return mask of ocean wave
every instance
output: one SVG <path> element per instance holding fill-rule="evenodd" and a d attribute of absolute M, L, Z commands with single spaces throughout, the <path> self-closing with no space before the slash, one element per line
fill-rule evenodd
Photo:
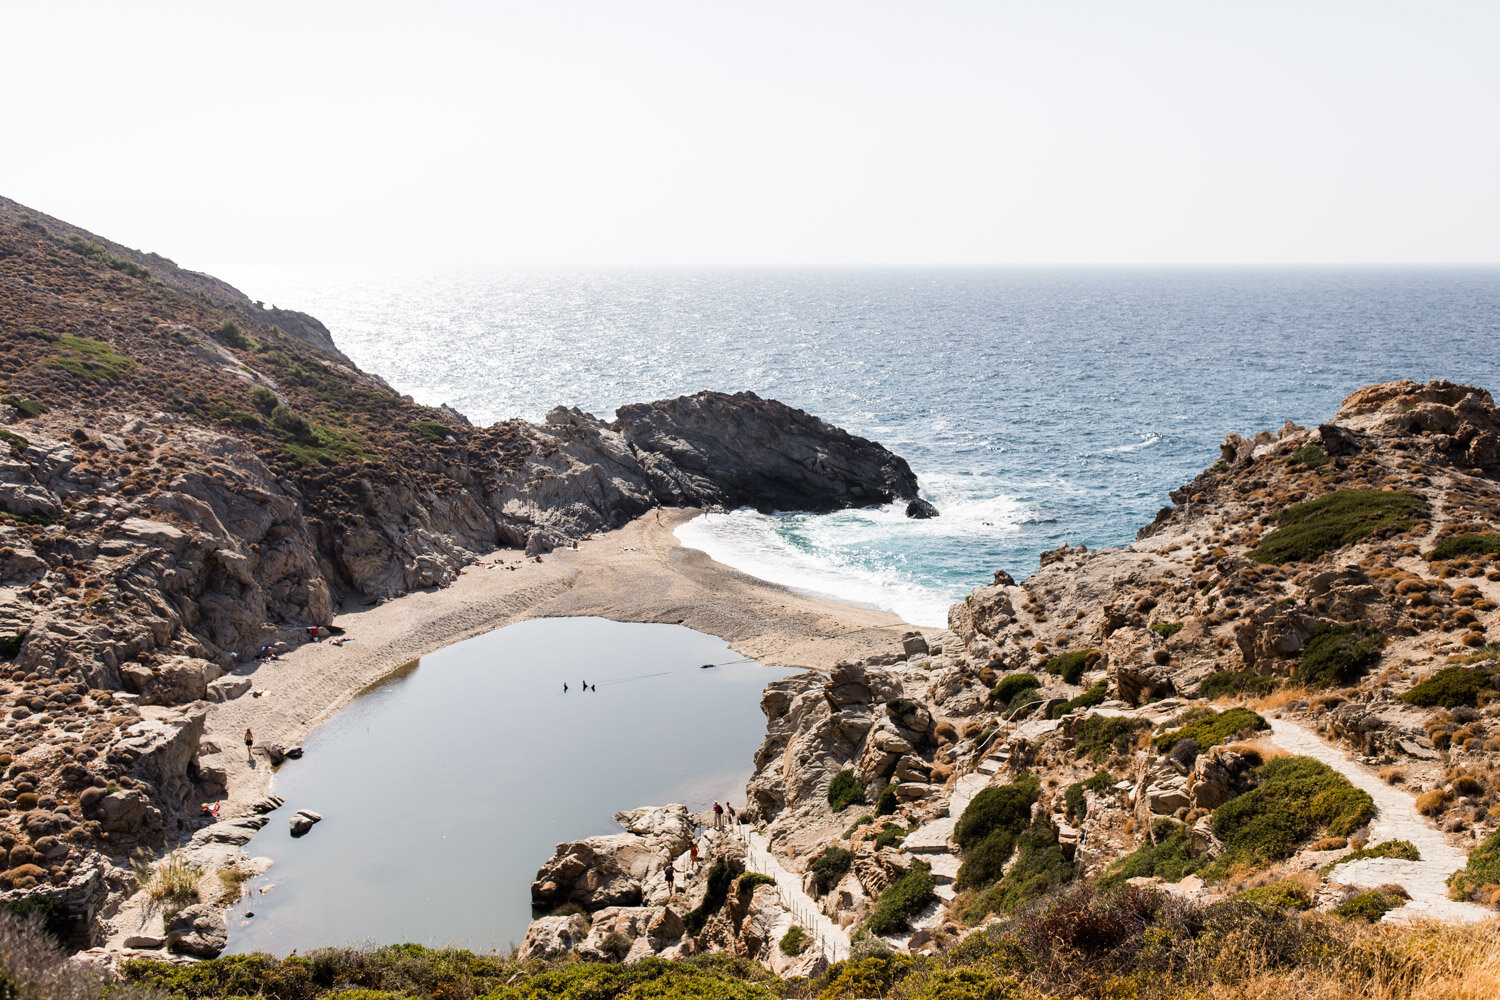
<path fill-rule="evenodd" d="M 1141 441 L 1130 444 L 1109 448 L 1101 449 L 1101 453 L 1128 453 L 1147 448 L 1160 442 L 1161 438 L 1156 434 L 1144 435 Z"/>

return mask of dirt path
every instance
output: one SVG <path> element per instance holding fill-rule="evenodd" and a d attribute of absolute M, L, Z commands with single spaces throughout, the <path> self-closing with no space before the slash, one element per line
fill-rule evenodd
<path fill-rule="evenodd" d="M 794 918 L 818 943 L 828 961 L 833 963 L 849 958 L 851 944 L 846 931 L 823 913 L 816 902 L 803 891 L 800 877 L 784 869 L 771 851 L 765 837 L 747 824 L 738 824 L 735 829 L 747 847 L 747 868 L 774 878 L 782 902 L 792 914 Z"/>
<path fill-rule="evenodd" d="M 1297 723 L 1280 718 L 1270 720 L 1274 742 L 1290 753 L 1315 758 L 1343 774 L 1352 784 L 1371 795 L 1378 811 L 1371 825 L 1370 845 L 1393 839 L 1407 840 L 1417 848 L 1422 860 L 1413 862 L 1394 859 L 1364 859 L 1337 866 L 1328 878 L 1333 882 L 1372 887 L 1388 883 L 1401 884 L 1412 897 L 1408 905 L 1388 913 L 1385 920 L 1401 922 L 1424 918 L 1453 922 L 1476 922 L 1494 918 L 1494 911 L 1476 904 L 1450 900 L 1447 895 L 1446 878 L 1467 863 L 1467 853 L 1449 843 L 1445 835 L 1416 811 L 1413 796 L 1384 782 L 1373 770 L 1357 762 L 1350 754 L 1323 741 L 1316 733 Z"/>

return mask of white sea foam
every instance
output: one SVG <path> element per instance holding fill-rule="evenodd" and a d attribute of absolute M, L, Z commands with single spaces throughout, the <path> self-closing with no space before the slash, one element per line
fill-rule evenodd
<path fill-rule="evenodd" d="M 1027 512 L 1025 505 L 1007 497 L 982 498 L 964 497 L 941 477 L 934 477 L 930 494 L 942 513 L 936 519 L 916 520 L 905 517 L 903 504 L 822 514 L 763 514 L 747 509 L 701 516 L 675 529 L 681 544 L 706 552 L 713 559 L 754 576 L 804 592 L 855 604 L 892 611 L 913 624 L 931 627 L 946 626 L 948 607 L 964 597 L 964 589 L 922 576 L 924 545 L 1014 533 Z"/>

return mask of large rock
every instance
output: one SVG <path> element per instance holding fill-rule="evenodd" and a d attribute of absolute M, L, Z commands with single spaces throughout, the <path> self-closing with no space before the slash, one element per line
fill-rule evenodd
<path fill-rule="evenodd" d="M 206 958 L 217 957 L 228 944 L 227 923 L 218 908 L 208 904 L 195 904 L 181 910 L 168 921 L 166 927 L 167 948 L 171 951 Z"/>
<path fill-rule="evenodd" d="M 532 921 L 527 930 L 519 955 L 521 961 L 541 960 L 550 961 L 578 947 L 588 935 L 590 926 L 589 920 L 581 914 L 574 913 L 564 916 L 547 916 Z"/>
<path fill-rule="evenodd" d="M 559 844 L 553 857 L 543 865 L 532 885 L 532 903 L 537 908 L 551 908 L 571 902 L 592 910 L 615 906 L 637 906 L 642 902 L 645 883 L 674 858 L 690 848 L 694 826 L 685 806 L 675 804 L 662 807 L 645 807 L 618 813 L 615 819 L 627 828 L 627 832 Z"/>
<path fill-rule="evenodd" d="M 686 929 L 680 916 L 669 907 L 610 907 L 595 913 L 586 940 L 577 948 L 580 954 L 593 959 L 619 961 L 632 963 L 660 952 L 682 938 Z"/>

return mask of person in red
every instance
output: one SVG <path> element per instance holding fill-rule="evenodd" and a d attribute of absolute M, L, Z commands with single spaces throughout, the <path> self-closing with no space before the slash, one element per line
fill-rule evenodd
<path fill-rule="evenodd" d="M 718 828 L 720 825 L 723 812 L 723 808 L 716 800 L 713 804 L 714 822 L 714 827 Z"/>
<path fill-rule="evenodd" d="M 699 853 L 696 841 L 691 843 L 690 852 L 690 858 L 691 868 L 695 871 Z"/>

